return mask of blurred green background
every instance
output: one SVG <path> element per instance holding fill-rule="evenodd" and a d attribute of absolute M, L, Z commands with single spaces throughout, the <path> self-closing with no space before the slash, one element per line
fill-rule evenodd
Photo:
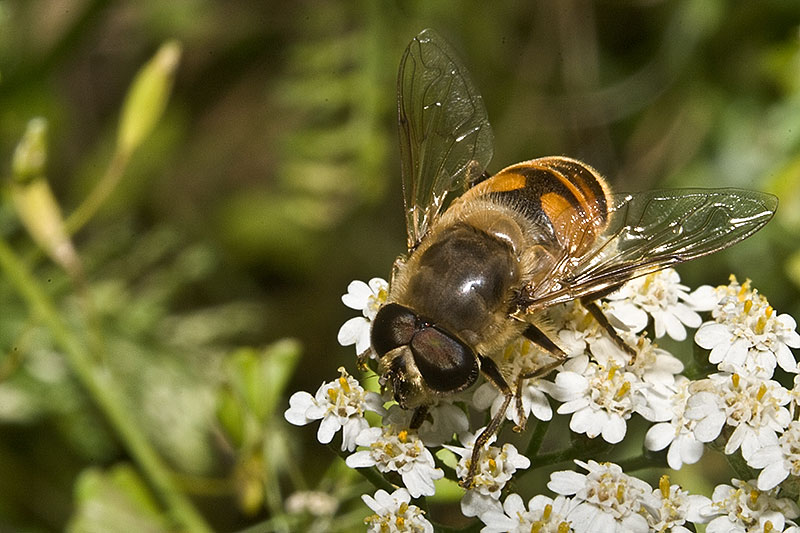
<path fill-rule="evenodd" d="M 292 390 L 314 391 L 343 365 L 355 372 L 353 350 L 336 345 L 336 330 L 353 313 L 339 301 L 350 280 L 389 276 L 392 260 L 405 246 L 396 127 L 396 71 L 404 46 L 424 27 L 434 27 L 458 49 L 482 93 L 497 138 L 492 173 L 519 160 L 559 153 L 582 159 L 604 173 L 617 191 L 687 186 L 756 188 L 778 194 L 781 202 L 777 219 L 756 237 L 725 252 L 678 268 L 687 285 L 726 283 L 729 272 L 752 280 L 779 312 L 800 312 L 800 2 L 692 0 L 490 2 L 211 0 L 114 2 L 106 0 L 0 0 L 0 165 L 5 191 L 0 208 L 0 238 L 30 274 L 74 342 L 87 348 L 96 375 L 108 376 L 127 415 L 162 459 L 177 487 L 216 530 L 351 530 L 367 513 L 356 497 L 367 488 L 315 441 L 316 425 L 291 429 L 281 418 Z M 65 353 L 64 340 L 23 295 L 25 283 L 5 272 L 0 282 L 0 531 L 163 531 L 180 523 L 114 423 Z M 38 250 L 17 213 L 10 188 L 14 150 L 32 117 L 45 117 L 49 126 L 45 176 L 66 217 L 78 208 L 114 162 L 121 111 L 131 82 L 164 42 L 172 39 L 183 47 L 172 91 L 161 120 L 124 165 L 119 182 L 101 208 L 72 238 L 84 272 L 76 279 Z M 341 478 L 342 517 L 336 524 L 284 514 L 283 500 L 295 490 L 314 487 L 334 493 Z"/>

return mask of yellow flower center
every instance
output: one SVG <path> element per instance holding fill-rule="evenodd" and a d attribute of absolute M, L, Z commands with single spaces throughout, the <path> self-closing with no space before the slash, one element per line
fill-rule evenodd
<path fill-rule="evenodd" d="M 757 395 L 757 401 L 761 401 L 767 392 L 767 388 L 765 384 L 763 383 L 762 383 L 759 388 Z"/>
<path fill-rule="evenodd" d="M 659 488 L 662 495 L 662 498 L 666 499 L 669 497 L 670 489 L 670 480 L 668 475 L 666 473 L 660 477 L 659 484 Z"/>
<path fill-rule="evenodd" d="M 543 516 L 542 514 L 543 519 L 548 520 L 550 517 L 552 513 L 552 506 L 551 504 L 547 504 L 544 509 L 543 512 Z"/>
<path fill-rule="evenodd" d="M 620 400 L 628 393 L 631 387 L 630 382 L 626 381 L 620 386 L 620 387 L 615 395 L 615 400 L 619 401 Z"/>

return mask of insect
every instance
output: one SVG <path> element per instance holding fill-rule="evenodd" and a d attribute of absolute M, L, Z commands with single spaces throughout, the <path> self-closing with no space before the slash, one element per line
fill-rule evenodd
<path fill-rule="evenodd" d="M 411 428 L 420 427 L 431 405 L 473 385 L 482 373 L 504 396 L 502 407 L 475 441 L 469 475 L 460 483 L 467 488 L 472 484 L 481 449 L 500 426 L 515 395 L 521 413 L 520 391 L 524 380 L 554 369 L 566 355 L 537 323 L 545 309 L 578 298 L 616 341 L 632 353 L 608 322 L 595 300 L 612 292 L 628 280 L 726 248 L 756 232 L 771 219 L 777 206 L 776 196 L 742 189 L 680 189 L 627 194 L 613 193 L 604 179 L 589 165 L 564 156 L 545 157 L 511 165 L 491 177 L 484 171 L 493 154 L 493 135 L 481 97 L 467 71 L 443 38 L 428 28 L 412 40 L 401 59 L 398 77 L 398 107 L 403 187 L 409 252 L 395 261 L 387 302 L 377 313 L 371 328 L 371 346 L 377 357 L 382 386 L 389 387 L 402 409 L 413 409 Z M 518 376 L 503 376 L 497 360 L 505 345 L 522 335 L 553 355 L 554 362 Z"/>

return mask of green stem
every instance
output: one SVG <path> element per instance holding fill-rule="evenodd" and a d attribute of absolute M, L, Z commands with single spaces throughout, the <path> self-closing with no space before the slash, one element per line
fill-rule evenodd
<path fill-rule="evenodd" d="M 4 241 L 0 239 L 0 267 L 12 285 L 26 301 L 34 315 L 48 328 L 56 343 L 63 351 L 77 378 L 104 414 L 129 452 L 152 484 L 167 506 L 173 519 L 187 531 L 196 532 L 210 532 L 210 528 L 185 495 L 179 490 L 166 465 L 150 444 L 142 431 L 137 425 L 119 393 L 120 388 L 109 373 L 95 367 L 79 341 L 66 325 L 54 305 L 21 261 Z"/>
<path fill-rule="evenodd" d="M 478 532 L 482 528 L 483 524 L 474 518 L 472 523 L 466 526 L 448 526 L 437 522 L 431 521 L 435 531 L 439 533 L 467 533 Z"/>
<path fill-rule="evenodd" d="M 566 461 L 571 461 L 574 459 L 583 459 L 591 456 L 599 452 L 609 446 L 601 439 L 578 439 L 570 447 L 554 452 L 544 454 L 531 458 L 531 466 L 530 471 L 542 466 L 560 463 Z"/>
<path fill-rule="evenodd" d="M 536 457 L 549 427 L 549 421 L 537 420 L 528 445 L 526 449 L 525 456 L 532 459 Z"/>
<path fill-rule="evenodd" d="M 746 464 L 740 453 L 735 453 L 731 454 L 725 454 L 725 459 L 738 478 L 744 480 L 748 480 L 757 477 L 753 469 Z"/>
<path fill-rule="evenodd" d="M 117 150 L 114 154 L 103 176 L 84 200 L 73 212 L 66 220 L 66 224 L 67 230 L 70 235 L 74 234 L 90 220 L 111 194 L 118 184 L 123 176 L 129 160 L 129 154 Z"/>
<path fill-rule="evenodd" d="M 656 463 L 652 457 L 645 453 L 640 454 L 640 455 L 625 459 L 616 462 L 622 469 L 626 473 L 640 470 L 646 468 L 664 466 Z"/>
<path fill-rule="evenodd" d="M 573 459 L 575 457 L 576 447 L 570 447 L 560 451 L 543 454 L 532 459 L 531 460 L 531 466 L 530 470 L 533 470 L 539 467 L 549 465 L 556 464 Z"/>

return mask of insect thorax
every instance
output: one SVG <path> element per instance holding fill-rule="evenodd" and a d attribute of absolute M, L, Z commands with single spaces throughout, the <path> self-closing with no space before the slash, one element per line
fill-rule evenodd
<path fill-rule="evenodd" d="M 511 246 L 489 234 L 465 223 L 456 223 L 440 232 L 430 244 L 418 250 L 408 261 L 413 272 L 408 279 L 402 300 L 421 316 L 446 328 L 468 342 L 476 343 L 491 324 L 494 315 L 501 311 L 505 314 L 508 304 L 510 290 L 519 280 L 518 263 Z"/>

